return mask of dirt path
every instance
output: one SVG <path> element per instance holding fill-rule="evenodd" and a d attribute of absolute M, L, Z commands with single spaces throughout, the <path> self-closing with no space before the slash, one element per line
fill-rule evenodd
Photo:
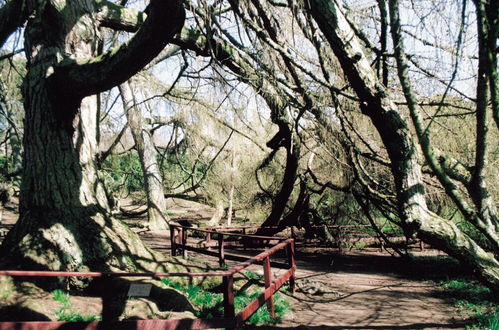
<path fill-rule="evenodd" d="M 391 256 L 373 252 L 357 252 L 346 255 L 332 257 L 332 266 L 326 256 L 298 255 L 297 292 L 291 299 L 294 314 L 284 319 L 283 325 L 292 326 L 304 325 L 316 329 L 388 329 L 393 328 L 422 329 L 435 329 L 464 328 L 462 320 L 450 302 L 439 297 L 440 289 L 429 282 L 413 280 L 402 275 L 398 271 L 404 272 L 403 266 L 394 261 Z M 390 268 L 397 272 L 390 272 Z"/>
<path fill-rule="evenodd" d="M 293 312 L 285 317 L 280 324 L 274 327 L 262 327 L 267 329 L 286 328 L 334 329 L 464 329 L 464 321 L 450 301 L 443 298 L 442 290 L 432 282 L 411 279 L 412 270 L 407 268 L 404 262 L 398 261 L 388 254 L 375 251 L 351 251 L 345 254 L 339 254 L 335 251 L 297 252 L 297 289 L 295 295 L 288 295 Z M 152 248 L 159 248 L 166 254 L 169 247 L 169 233 L 158 233 L 146 232 L 141 236 Z M 207 261 L 209 257 L 196 255 L 189 251 L 188 257 Z M 427 255 L 436 251 L 425 251 Z M 251 269 L 258 272 L 259 268 Z"/>
<path fill-rule="evenodd" d="M 287 328 L 318 329 L 464 329 L 464 321 L 450 301 L 444 299 L 440 289 L 430 282 L 417 280 L 412 276 L 413 269 L 409 269 L 406 264 L 388 255 L 373 251 L 351 251 L 346 254 L 339 254 L 333 250 L 320 251 L 316 250 L 306 251 L 298 249 L 296 254 L 298 270 L 296 274 L 297 278 L 297 291 L 293 296 L 289 295 L 289 299 L 293 312 L 284 318 L 280 325 L 273 327 L 257 327 L 265 329 Z M 169 232 L 145 232 L 140 234 L 149 246 L 164 253 L 169 254 Z M 16 219 L 15 212 L 6 211 L 3 224 L 13 224 Z M 176 211 L 181 213 L 181 207 Z"/>

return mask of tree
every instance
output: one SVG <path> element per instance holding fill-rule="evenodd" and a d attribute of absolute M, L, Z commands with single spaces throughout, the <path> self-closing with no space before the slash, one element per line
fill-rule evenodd
<path fill-rule="evenodd" d="M 488 240 L 492 248 L 491 252 L 486 251 L 472 238 L 461 230 L 452 222 L 430 211 L 425 200 L 425 189 L 418 151 L 413 139 L 409 124 L 391 98 L 389 92 L 378 79 L 368 60 L 360 39 L 343 14 L 343 10 L 337 1 L 314 0 L 304 5 L 306 9 L 311 14 L 340 63 L 344 73 L 361 102 L 361 111 L 368 116 L 379 133 L 391 161 L 391 169 L 396 188 L 399 216 L 405 230 L 440 248 L 472 269 L 481 280 L 495 291 L 499 291 L 499 249 L 497 207 L 493 201 L 494 197 L 488 192 L 484 174 L 487 155 L 486 149 L 487 112 L 497 113 L 497 109 L 487 109 L 488 98 L 483 94 L 488 84 L 497 85 L 491 74 L 479 75 L 477 87 L 477 139 L 476 162 L 473 170 L 466 175 L 471 176 L 471 180 L 464 182 L 452 172 L 460 165 L 446 167 L 449 161 L 443 156 L 439 162 L 429 143 L 416 107 L 415 95 L 408 80 L 408 70 L 401 37 L 398 4 L 396 0 L 390 1 L 390 12 L 391 32 L 397 61 L 398 75 L 425 158 L 440 182 L 468 222 L 474 225 Z M 465 196 L 457 190 L 456 181 L 460 181 L 467 186 L 469 195 Z M 479 62 L 479 72 L 490 72 L 485 66 L 490 66 L 490 59 Z M 480 50 L 490 54 L 490 50 L 482 44 Z M 497 18 L 497 6 L 491 10 Z M 467 203 L 467 199 L 474 202 L 474 207 Z M 497 30 L 492 38 L 497 41 Z"/>
<path fill-rule="evenodd" d="M 146 126 L 139 107 L 136 103 L 133 95 L 131 82 L 127 82 L 120 85 L 119 89 L 127 119 L 141 163 L 147 200 L 148 224 L 150 230 L 165 230 L 169 220 L 166 209 L 166 202 L 163 189 L 163 182 L 158 162 L 158 153 L 155 148 L 152 136 Z"/>
<path fill-rule="evenodd" d="M 12 0 L 3 3 L 0 9 L 0 40 L 3 44 L 10 34 L 27 21 L 24 33 L 27 72 L 23 86 L 25 116 L 23 169 L 20 196 L 20 218 L 1 246 L 4 264 L 25 268 L 69 270 L 106 269 L 145 267 L 158 256 L 146 248 L 137 236 L 127 227 L 110 216 L 108 203 L 96 169 L 96 121 L 97 101 L 94 95 L 124 82 L 153 59 L 182 27 L 185 15 L 181 1 L 150 1 L 144 13 L 122 7 L 108 1 L 37 1 Z M 101 28 L 136 32 L 130 40 L 118 47 L 102 51 Z"/>
<path fill-rule="evenodd" d="M 455 257 L 475 272 L 480 279 L 495 291 L 499 291 L 498 230 L 497 208 L 494 191 L 493 176 L 489 174 L 488 159 L 494 155 L 488 148 L 490 138 L 498 131 L 489 124 L 489 117 L 497 118 L 497 62 L 495 58 L 497 35 L 497 4 L 475 1 L 475 12 L 477 19 L 477 45 L 480 50 L 478 61 L 471 64 L 477 67 L 476 98 L 469 97 L 455 86 L 454 65 L 449 78 L 442 78 L 416 62 L 417 56 L 405 55 L 401 36 L 397 1 L 377 1 L 380 19 L 370 20 L 376 32 L 380 30 L 379 47 L 371 39 L 378 41 L 378 35 L 351 19 L 352 9 L 347 16 L 344 2 L 336 0 L 286 1 L 244 1 L 230 0 L 220 9 L 191 6 L 194 12 L 204 19 L 200 25 L 200 32 L 189 31 L 182 34 L 181 46 L 212 57 L 235 74 L 238 79 L 254 87 L 267 102 L 280 133 L 290 130 L 294 138 L 304 144 L 308 112 L 325 127 L 342 127 L 342 133 L 336 135 L 347 156 L 354 178 L 349 186 L 326 185 L 340 191 L 352 193 L 369 216 L 370 205 L 374 205 L 382 214 L 401 226 L 408 237 L 417 236 Z M 476 118 L 475 162 L 467 164 L 436 151 L 427 140 L 442 107 L 468 108 L 448 101 L 447 94 L 449 90 L 456 96 L 475 103 L 475 110 L 464 115 Z M 475 237 L 449 219 L 431 210 L 426 192 L 436 184 L 453 203 L 456 209 L 479 234 Z M 409 59 L 412 71 L 446 86 L 440 102 L 427 102 L 426 95 L 435 98 L 435 91 L 420 89 L 419 101 L 407 78 Z M 469 57 L 473 60 L 473 55 L 462 55 L 460 33 L 456 35 L 457 50 L 424 40 L 419 42 L 447 53 L 453 58 Z M 357 119 L 361 112 L 370 122 L 370 139 L 366 139 Z M 421 107 L 437 107 L 423 127 L 421 120 Z M 284 209 L 282 203 L 273 210 L 278 211 L 266 225 L 283 221 Z M 223 24 L 233 14 L 243 27 L 232 30 Z M 467 27 L 462 16 L 458 28 L 461 32 Z M 466 2 L 462 2 L 464 17 L 467 13 Z M 446 8 L 443 2 L 430 8 Z M 293 22 L 292 31 L 286 30 L 288 22 Z M 287 180 L 282 187 L 291 184 Z M 405 10 L 410 10 L 412 1 Z M 394 45 L 392 54 L 390 43 Z"/>

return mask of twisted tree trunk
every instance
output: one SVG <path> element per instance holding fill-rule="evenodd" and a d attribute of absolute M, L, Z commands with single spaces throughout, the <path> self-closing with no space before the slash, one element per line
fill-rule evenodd
<path fill-rule="evenodd" d="M 99 48 L 99 26 L 121 25 L 126 30 L 128 21 L 118 21 L 117 17 L 128 17 L 138 14 L 104 1 L 89 1 L 83 0 L 61 1 L 49 0 L 41 2 L 30 2 L 27 11 L 32 13 L 25 29 L 25 50 L 28 61 L 27 72 L 23 88 L 25 113 L 23 178 L 20 195 L 20 218 L 1 246 L 2 267 L 82 271 L 90 269 L 101 270 L 147 268 L 149 262 L 157 261 L 159 256 L 146 248 L 136 234 L 120 222 L 110 216 L 108 203 L 95 166 L 97 120 L 97 98 L 92 95 L 123 82 L 138 71 L 163 49 L 170 39 L 182 27 L 184 16 L 181 1 L 151 0 L 148 10 L 148 16 L 138 31 L 128 43 L 101 56 L 95 54 Z M 12 6 L 14 0 L 0 9 L 0 16 Z"/>

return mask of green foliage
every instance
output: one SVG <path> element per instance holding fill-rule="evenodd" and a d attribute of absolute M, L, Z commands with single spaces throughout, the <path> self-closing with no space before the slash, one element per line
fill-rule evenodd
<path fill-rule="evenodd" d="M 249 271 L 245 271 L 247 272 L 244 272 L 244 276 L 245 274 L 248 278 L 256 280 L 263 280 L 263 276 L 258 274 L 254 272 Z"/>
<path fill-rule="evenodd" d="M 223 295 L 219 293 L 214 293 L 207 290 L 202 287 L 194 285 L 185 286 L 169 278 L 163 278 L 162 282 L 175 289 L 186 294 L 191 302 L 198 308 L 196 315 L 197 317 L 206 318 L 220 317 L 223 316 Z M 274 302 L 276 317 L 272 319 L 267 309 L 264 305 L 256 311 L 248 321 L 251 324 L 271 324 L 279 323 L 284 315 L 290 312 L 290 305 L 281 294 L 276 293 L 274 296 Z M 240 312 L 244 308 L 261 294 L 260 290 L 256 290 L 251 292 L 238 292 L 234 298 L 234 302 L 236 313 Z M 245 272 L 246 276 L 253 279 L 261 279 L 261 276 L 252 272 Z"/>
<path fill-rule="evenodd" d="M 473 225 L 469 222 L 460 217 L 461 218 L 457 221 L 457 226 L 470 237 L 478 244 L 483 248 L 486 250 L 491 251 L 494 249 L 490 241 Z"/>
<path fill-rule="evenodd" d="M 179 291 L 184 292 L 184 288 L 182 284 L 167 277 L 165 277 L 161 279 L 162 282 L 168 286 Z"/>
<path fill-rule="evenodd" d="M 141 167 L 139 156 L 133 152 L 129 152 L 121 155 L 112 155 L 107 158 L 103 166 L 103 172 L 107 187 L 113 192 L 124 192 L 122 191 L 130 192 L 143 191 L 144 189 L 143 173 Z"/>
<path fill-rule="evenodd" d="M 166 187 L 171 188 L 177 186 L 179 183 L 188 181 L 192 177 L 197 182 L 203 175 L 203 174 L 207 169 L 205 163 L 197 161 L 192 161 L 186 153 L 179 154 L 173 153 L 167 153 L 165 158 L 159 160 L 159 164 L 161 164 L 161 169 L 164 181 L 163 182 Z M 187 173 L 185 169 L 190 170 Z"/>
<path fill-rule="evenodd" d="M 464 316 L 469 317 L 473 320 L 473 324 L 467 327 L 467 329 L 488 329 L 499 330 L 499 298 L 493 295 L 491 291 L 487 288 L 466 278 L 460 278 L 441 282 L 440 285 L 446 290 L 446 294 L 450 296 L 454 301 L 455 305 Z"/>
<path fill-rule="evenodd" d="M 0 158 L 0 168 L 4 168 L 6 165 L 8 161 L 7 157 L 6 157 L 3 155 L 1 155 Z"/>
<path fill-rule="evenodd" d="M 90 315 L 82 315 L 76 312 L 72 311 L 67 311 L 61 308 L 60 310 L 56 312 L 56 316 L 58 321 L 77 322 L 83 322 L 98 321 L 102 320 L 100 316 Z"/>
<path fill-rule="evenodd" d="M 197 317 L 211 318 L 218 314 L 222 315 L 223 296 L 219 294 L 215 294 L 211 292 L 203 290 L 197 286 L 191 285 L 187 287 L 186 292 L 190 301 L 200 309 L 196 314 Z"/>
<path fill-rule="evenodd" d="M 354 247 L 355 249 L 360 250 L 364 250 L 366 247 L 366 243 L 361 241 L 357 242 L 355 242 Z"/>
<path fill-rule="evenodd" d="M 70 299 L 70 295 L 62 290 L 57 289 L 52 292 L 53 299 L 61 304 L 60 308 L 54 313 L 58 321 L 63 321 L 74 322 L 81 321 L 85 322 L 102 320 L 100 316 L 90 315 L 82 315 L 73 309 L 71 305 Z"/>
<path fill-rule="evenodd" d="M 68 306 L 70 303 L 70 295 L 62 290 L 58 289 L 57 289 L 52 292 L 53 299 L 58 302 L 59 302 L 63 305 Z"/>
<path fill-rule="evenodd" d="M 323 194 L 314 198 L 313 203 L 321 219 L 325 219 L 323 224 L 347 225 L 352 224 L 358 224 L 360 220 L 364 218 L 360 207 L 351 195 L 336 192 L 327 189 Z"/>
<path fill-rule="evenodd" d="M 162 279 L 163 283 L 187 295 L 188 299 L 199 309 L 195 313 L 197 317 L 207 318 L 211 318 L 223 315 L 223 296 L 220 294 L 216 294 L 206 290 L 204 288 L 194 285 L 183 286 L 182 284 L 169 278 L 166 277 Z"/>
<path fill-rule="evenodd" d="M 388 222 L 381 227 L 381 231 L 386 235 L 390 237 L 399 237 L 404 236 L 404 234 L 402 228 L 399 226 L 389 222 Z"/>

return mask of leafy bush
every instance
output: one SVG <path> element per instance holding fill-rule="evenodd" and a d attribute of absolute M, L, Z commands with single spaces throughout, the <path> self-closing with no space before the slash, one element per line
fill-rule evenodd
<path fill-rule="evenodd" d="M 107 158 L 102 167 L 106 185 L 112 192 L 121 192 L 124 190 L 128 192 L 144 191 L 143 173 L 141 167 L 139 156 L 135 153 L 130 152 L 120 155 L 112 155 Z"/>
<path fill-rule="evenodd" d="M 274 300 L 275 318 L 271 317 L 265 305 L 261 307 L 249 318 L 248 322 L 252 324 L 275 324 L 280 322 L 282 317 L 283 316 L 291 311 L 289 303 L 287 302 L 281 294 L 277 293 L 274 296 Z M 250 293 L 246 292 L 239 293 L 234 299 L 235 308 L 237 313 L 244 309 L 249 303 L 257 298 L 262 292 L 255 291 Z"/>

